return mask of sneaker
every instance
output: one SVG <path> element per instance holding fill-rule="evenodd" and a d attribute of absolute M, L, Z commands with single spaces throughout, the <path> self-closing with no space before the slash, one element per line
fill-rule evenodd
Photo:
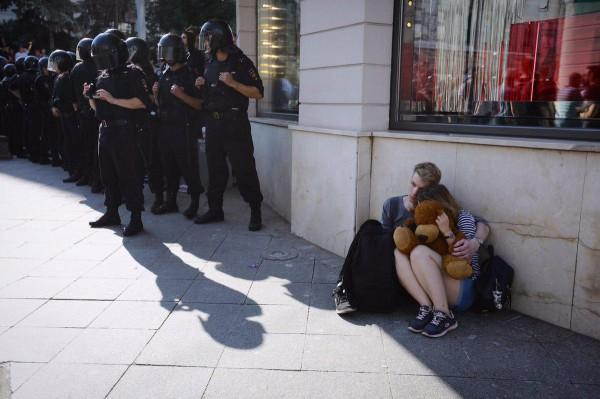
<path fill-rule="evenodd" d="M 448 332 L 457 328 L 458 324 L 454 317 L 452 313 L 448 314 L 441 311 L 434 311 L 432 320 L 427 325 L 422 332 L 422 334 L 428 337 L 435 338 L 443 336 Z"/>
<path fill-rule="evenodd" d="M 342 315 L 340 314 L 345 314 L 353 312 L 357 310 L 350 302 L 346 291 L 343 286 L 339 286 L 334 289 L 333 295 L 336 308 L 336 313 Z"/>
<path fill-rule="evenodd" d="M 426 305 L 422 305 L 419 309 L 417 316 L 409 322 L 408 330 L 415 333 L 421 333 L 425 328 L 429 324 L 433 317 L 433 311 L 431 307 Z"/>

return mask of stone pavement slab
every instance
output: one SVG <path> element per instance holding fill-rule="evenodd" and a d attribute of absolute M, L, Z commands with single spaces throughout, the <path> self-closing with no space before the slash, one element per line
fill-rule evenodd
<path fill-rule="evenodd" d="M 13 372 L 11 387 L 13 398 L 171 398 L 311 398 L 334 397 L 363 398 L 446 397 L 597 398 L 600 385 L 600 342 L 511 311 L 484 315 L 470 313 L 457 315 L 460 327 L 438 341 L 411 333 L 405 328 L 417 309 L 411 305 L 383 314 L 357 312 L 342 318 L 336 315 L 331 294 L 344 260 L 291 234 L 288 224 L 265 205 L 263 212 L 265 228 L 256 234 L 247 231 L 249 209 L 235 189 L 225 193 L 225 222 L 196 226 L 180 214 L 159 216 L 143 213 L 145 232 L 137 237 L 123 238 L 119 229 L 90 229 L 86 223 L 103 213 L 103 196 L 89 193 L 89 188 L 62 183 L 63 171 L 18 160 L 0 162 L 0 300 L 0 362 L 9 362 Z M 179 195 L 181 210 L 189 200 L 184 192 Z M 288 259 L 274 260 L 276 254 L 288 254 Z M 128 211 L 120 209 L 122 220 L 128 220 Z M 207 208 L 203 196 L 200 212 Z"/>
<path fill-rule="evenodd" d="M 0 326 L 14 326 L 21 320 L 41 306 L 46 302 L 46 300 L 40 299 L 0 299 Z"/>
<path fill-rule="evenodd" d="M 50 300 L 20 322 L 18 324 L 19 327 L 62 327 L 85 328 L 110 304 L 109 302 L 97 301 L 59 300 Z"/>
<path fill-rule="evenodd" d="M 163 399 L 167 398 L 188 399 L 196 399 L 201 397 L 213 372 L 212 368 L 188 367 L 150 366 L 140 366 L 134 365 L 129 368 L 113 389 L 108 396 L 109 399 Z"/>
<path fill-rule="evenodd" d="M 120 365 L 91 365 L 50 363 L 41 369 L 13 394 L 12 399 L 37 399 L 41 398 L 48 399 L 82 398 L 89 399 L 103 399 L 125 371 L 126 366 Z"/>

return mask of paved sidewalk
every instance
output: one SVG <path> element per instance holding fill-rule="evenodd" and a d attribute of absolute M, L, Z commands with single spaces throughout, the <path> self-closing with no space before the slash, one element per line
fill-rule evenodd
<path fill-rule="evenodd" d="M 86 223 L 101 215 L 103 196 L 91 194 L 88 189 L 62 183 L 63 171 L 21 160 L 0 161 L 0 385 L 9 372 L 12 398 L 163 398 L 446 398 L 450 397 L 597 398 L 600 391 L 600 342 L 513 312 L 491 315 L 459 314 L 460 328 L 441 339 L 434 340 L 410 333 L 405 327 L 417 308 L 408 307 L 391 314 L 356 314 L 344 319 L 334 314 L 331 293 L 343 259 L 290 234 L 288 224 L 269 209 L 264 209 L 265 229 L 255 234 L 247 231 L 249 211 L 235 189 L 226 195 L 226 223 L 196 226 L 178 213 L 159 217 L 144 213 L 145 234 L 125 240 L 117 229 L 91 230 Z M 0 398 L 8 392 L 5 382 L 0 388 Z"/>

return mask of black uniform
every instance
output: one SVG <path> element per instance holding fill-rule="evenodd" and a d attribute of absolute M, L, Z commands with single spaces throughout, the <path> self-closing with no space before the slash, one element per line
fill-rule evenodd
<path fill-rule="evenodd" d="M 46 161 L 49 152 L 52 158 L 53 164 L 58 165 L 60 161 L 59 150 L 56 128 L 56 122 L 51 113 L 50 105 L 54 83 L 54 76 L 40 74 L 36 79 L 34 85 L 36 101 L 39 107 L 41 119 L 40 155 L 42 161 Z"/>
<path fill-rule="evenodd" d="M 41 118 L 40 109 L 35 97 L 35 80 L 37 76 L 37 72 L 32 70 L 27 70 L 22 73 L 19 80 L 20 91 L 24 112 L 24 137 L 26 141 L 30 160 L 34 162 L 39 162 L 40 158 L 41 123 Z"/>
<path fill-rule="evenodd" d="M 188 51 L 187 57 L 186 64 L 190 70 L 195 74 L 193 75 L 199 76 L 203 75 L 204 70 L 205 66 L 204 53 L 199 50 L 191 47 Z"/>
<path fill-rule="evenodd" d="M 60 111 L 59 139 L 62 149 L 63 167 L 73 178 L 81 175 L 81 157 L 80 148 L 81 136 L 78 131 L 76 123 L 75 110 L 73 104 L 75 104 L 76 100 L 69 72 L 63 72 L 57 76 L 54 85 L 52 99 L 52 106 L 56 108 Z"/>
<path fill-rule="evenodd" d="M 169 92 L 173 84 L 183 87 L 186 94 L 199 99 L 200 94 L 194 85 L 195 77 L 187 66 L 183 66 L 176 71 L 166 68 L 159 78 L 159 91 L 158 96 L 160 123 L 159 143 L 163 169 L 166 177 L 167 191 L 175 194 L 178 190 L 181 175 L 188 186 L 188 191 L 192 196 L 200 194 L 205 191 L 200 181 L 196 140 L 197 120 L 197 115 L 196 111 Z"/>
<path fill-rule="evenodd" d="M 19 78 L 17 74 L 10 77 L 5 77 L 2 81 L 2 93 L 6 96 L 5 103 L 3 110 L 4 129 L 9 139 L 9 151 L 14 155 L 21 157 L 25 156 L 23 129 L 23 108 L 19 97 L 14 93 L 18 93 L 19 87 Z"/>
<path fill-rule="evenodd" d="M 208 60 L 205 69 L 205 83 L 203 87 L 204 108 L 208 116 L 206 134 L 206 152 L 209 176 L 208 201 L 210 210 L 221 211 L 223 202 L 223 194 L 226 188 L 229 172 L 226 157 L 228 157 L 237 180 L 237 184 L 243 199 L 253 207 L 259 207 L 263 199 L 253 154 L 254 151 L 247 111 L 249 99 L 223 83 L 219 79 L 219 73 L 224 72 L 230 72 L 235 80 L 245 85 L 257 87 L 262 94 L 264 90 L 263 85 L 256 68 L 250 59 L 239 50 L 230 53 L 226 61 L 220 62 L 214 57 Z"/>
<path fill-rule="evenodd" d="M 158 112 L 155 104 L 150 104 L 147 108 L 138 112 L 137 121 L 140 142 L 143 153 L 145 168 L 148 178 L 149 187 L 152 193 L 162 196 L 164 189 L 164 176 L 161 165 L 159 146 L 159 127 Z M 133 64 L 128 67 L 134 69 L 143 75 L 144 82 L 147 89 L 148 95 L 152 95 L 152 88 L 157 79 L 154 71 L 150 69 L 145 71 Z"/>
<path fill-rule="evenodd" d="M 83 94 L 83 83 L 94 83 L 98 75 L 98 73 L 95 65 L 91 58 L 80 62 L 74 66 L 71 72 L 71 79 L 75 96 L 78 104 L 78 117 L 81 140 L 80 145 L 82 174 L 85 179 L 90 185 L 95 186 L 100 185 L 100 176 L 97 145 L 98 141 L 98 121 L 90 107 L 88 99 Z"/>
<path fill-rule="evenodd" d="M 129 109 L 110 104 L 104 101 L 96 100 L 96 118 L 100 120 L 99 151 L 100 170 L 103 183 L 105 187 L 105 205 L 110 209 L 116 209 L 122 202 L 123 196 L 128 210 L 132 212 L 138 212 L 143 210 L 143 166 L 136 128 L 136 113 Z M 127 99 L 137 97 L 148 107 L 152 105 L 142 75 L 139 71 L 125 67 L 120 67 L 112 70 L 103 72 L 96 80 L 96 89 L 104 89 L 110 93 L 116 98 Z"/>

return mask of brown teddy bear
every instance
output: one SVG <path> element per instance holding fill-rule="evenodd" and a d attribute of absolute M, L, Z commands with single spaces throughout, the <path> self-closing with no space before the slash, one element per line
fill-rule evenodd
<path fill-rule="evenodd" d="M 451 277 L 459 280 L 470 277 L 473 271 L 470 263 L 465 260 L 451 255 L 451 249 L 456 241 L 464 238 L 464 234 L 457 230 L 455 221 L 450 218 L 450 227 L 456 238 L 449 244 L 440 232 L 435 220 L 444 210 L 442 206 L 438 202 L 431 200 L 426 200 L 421 202 L 415 207 L 414 218 L 407 220 L 404 225 L 395 229 L 393 236 L 397 249 L 404 254 L 409 256 L 412 250 L 418 245 L 426 245 L 437 253 L 442 255 L 442 265 L 447 274 Z"/>

